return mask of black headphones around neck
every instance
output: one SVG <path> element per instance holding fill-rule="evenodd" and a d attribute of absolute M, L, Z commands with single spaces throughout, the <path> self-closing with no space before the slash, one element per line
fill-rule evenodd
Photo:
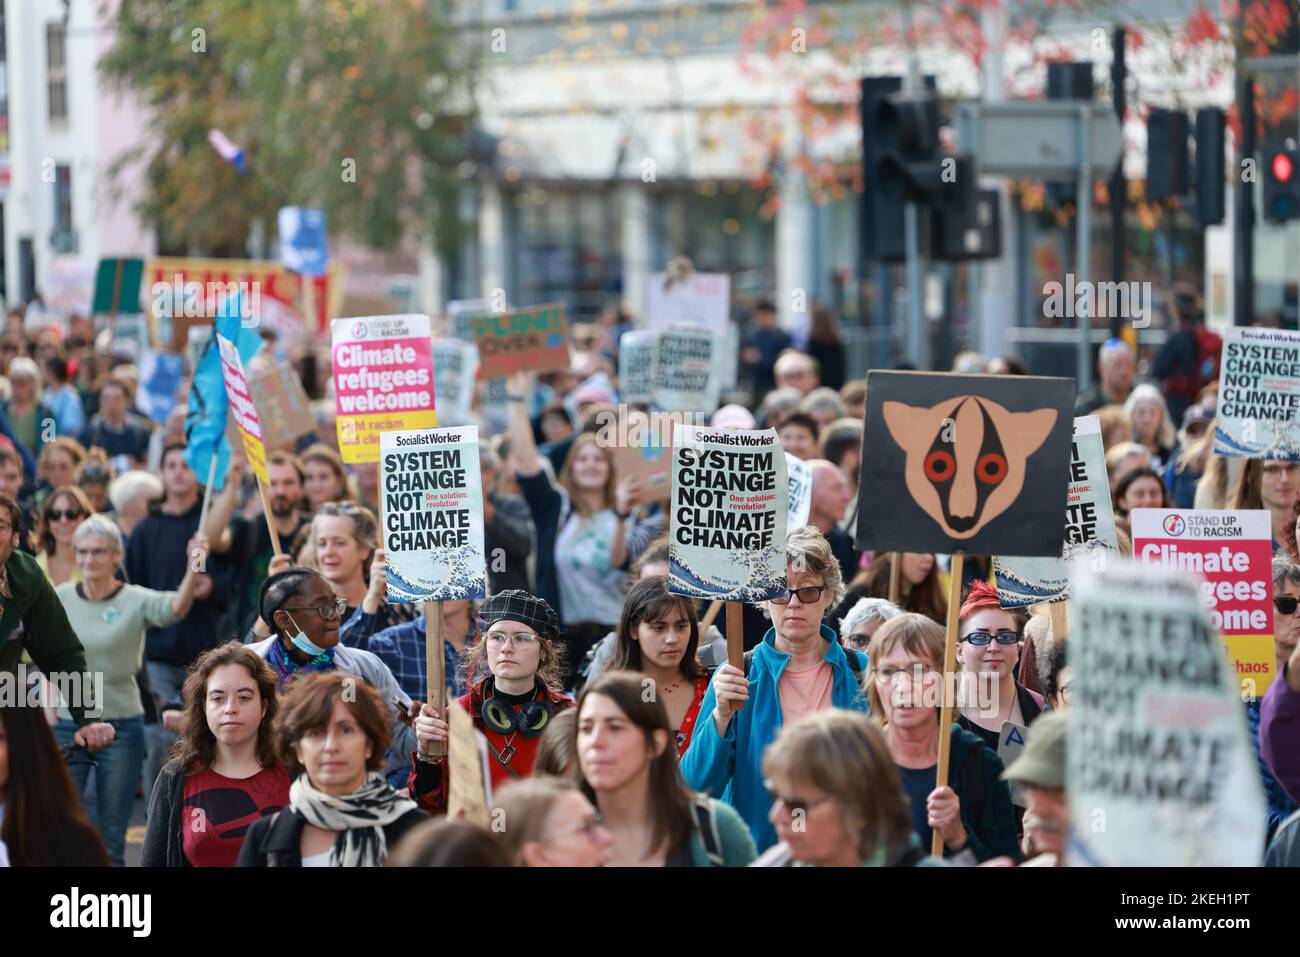
<path fill-rule="evenodd" d="M 484 680 L 481 714 L 484 725 L 501 735 L 517 732 L 529 738 L 539 737 L 550 723 L 553 712 L 545 684 L 536 681 L 534 699 L 519 706 L 518 711 L 508 702 L 496 696 L 494 678 L 489 677 Z"/>

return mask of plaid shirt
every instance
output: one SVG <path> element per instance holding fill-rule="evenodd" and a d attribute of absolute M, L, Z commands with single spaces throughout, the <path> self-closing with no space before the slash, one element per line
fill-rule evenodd
<path fill-rule="evenodd" d="M 401 623 L 385 629 L 371 636 L 368 649 L 389 667 L 401 688 L 414 700 L 427 701 L 426 637 L 423 618 Z M 444 675 L 452 700 L 466 693 L 467 687 L 455 646 L 449 641 L 444 643 Z"/>

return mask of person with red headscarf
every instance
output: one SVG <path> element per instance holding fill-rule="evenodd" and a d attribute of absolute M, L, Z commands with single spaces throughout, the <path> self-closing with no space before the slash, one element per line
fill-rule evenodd
<path fill-rule="evenodd" d="M 1024 687 L 1014 677 L 1020 654 L 1022 619 L 1013 610 L 1002 609 L 996 589 L 983 580 L 976 580 L 970 586 L 959 611 L 959 638 L 956 654 L 961 671 L 959 686 L 963 693 L 959 698 L 961 714 L 959 724 L 965 729 L 980 736 L 991 750 L 997 751 L 1003 724 L 1009 721 L 1026 729 L 1044 709 L 1044 700 L 1040 695 Z"/>

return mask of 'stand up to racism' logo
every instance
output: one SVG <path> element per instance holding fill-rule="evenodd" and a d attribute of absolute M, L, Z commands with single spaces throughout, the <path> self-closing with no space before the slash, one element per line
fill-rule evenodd
<path fill-rule="evenodd" d="M 883 402 L 882 412 L 891 437 L 906 454 L 905 482 L 912 499 L 952 538 L 969 539 L 1015 503 L 1024 485 L 1027 459 L 1045 442 L 1058 418 L 1057 409 L 1047 408 L 1015 413 L 986 398 L 966 394 L 926 408 L 895 401 Z"/>
<path fill-rule="evenodd" d="M 1182 515 L 1172 514 L 1165 517 L 1163 524 L 1164 531 L 1171 536 L 1181 536 L 1186 530 L 1186 523 Z"/>
<path fill-rule="evenodd" d="M 351 332 L 353 338 L 365 338 L 368 333 L 368 325 L 363 321 L 358 321 L 354 323 Z"/>

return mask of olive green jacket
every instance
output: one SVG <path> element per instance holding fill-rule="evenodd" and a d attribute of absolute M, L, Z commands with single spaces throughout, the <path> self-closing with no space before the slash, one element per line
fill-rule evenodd
<path fill-rule="evenodd" d="M 15 550 L 4 566 L 12 599 L 1 599 L 3 610 L 0 614 L 0 673 L 16 673 L 24 649 L 39 669 L 47 675 L 86 673 L 84 648 L 72 627 L 54 589 L 34 559 L 21 551 Z M 84 707 L 69 707 L 72 717 L 79 725 L 87 722 Z"/>

